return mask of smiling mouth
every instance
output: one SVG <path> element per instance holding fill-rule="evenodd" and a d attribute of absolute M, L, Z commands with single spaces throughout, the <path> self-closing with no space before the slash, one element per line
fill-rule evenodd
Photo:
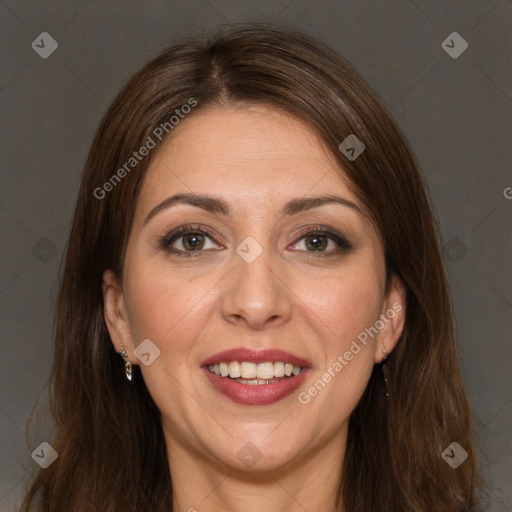
<path fill-rule="evenodd" d="M 208 370 L 218 376 L 224 378 L 236 381 L 241 384 L 252 385 L 264 385 L 279 382 L 283 380 L 292 378 L 302 373 L 305 368 L 281 361 L 273 362 L 257 363 L 249 362 L 228 361 L 217 364 L 208 365 Z"/>

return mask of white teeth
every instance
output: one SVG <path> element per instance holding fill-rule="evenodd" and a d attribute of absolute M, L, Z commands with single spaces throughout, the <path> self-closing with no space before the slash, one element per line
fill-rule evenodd
<path fill-rule="evenodd" d="M 304 368 L 280 361 L 260 363 L 230 361 L 232 362 L 224 362 L 208 366 L 209 370 L 219 376 L 231 378 L 243 383 L 260 384 L 275 382 L 277 378 L 296 376 L 302 372 Z"/>
<path fill-rule="evenodd" d="M 229 363 L 229 377 L 232 378 L 239 378 L 241 375 L 241 367 L 239 363 L 235 361 Z"/>
<path fill-rule="evenodd" d="M 257 367 L 255 363 L 249 362 L 242 362 L 241 365 L 241 377 L 245 379 L 249 379 L 257 377 Z"/>
<path fill-rule="evenodd" d="M 256 375 L 258 379 L 270 379 L 275 376 L 274 375 L 274 364 L 271 362 L 267 362 L 265 363 L 261 363 L 257 365 L 257 375 Z"/>
<path fill-rule="evenodd" d="M 277 382 L 277 380 L 273 379 L 269 380 L 263 379 L 247 379 L 238 378 L 236 381 L 243 384 L 250 385 L 258 385 L 267 384 L 275 382 Z"/>
<path fill-rule="evenodd" d="M 285 367 L 283 362 L 278 362 L 274 363 L 274 377 L 284 377 L 285 374 L 284 369 Z"/>
<path fill-rule="evenodd" d="M 225 377 L 229 375 L 229 368 L 228 364 L 224 363 L 220 363 L 219 365 L 220 373 L 222 377 Z"/>

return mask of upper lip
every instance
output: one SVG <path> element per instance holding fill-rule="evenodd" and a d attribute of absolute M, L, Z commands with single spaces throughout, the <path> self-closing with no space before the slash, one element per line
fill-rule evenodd
<path fill-rule="evenodd" d="M 258 350 L 251 348 L 244 348 L 243 347 L 223 351 L 205 359 L 200 365 L 205 366 L 217 364 L 224 362 L 236 361 L 241 362 L 251 362 L 256 363 L 275 362 L 280 361 L 284 363 L 288 363 L 305 368 L 311 368 L 311 363 L 306 360 L 288 352 L 278 349 L 262 349 Z"/>

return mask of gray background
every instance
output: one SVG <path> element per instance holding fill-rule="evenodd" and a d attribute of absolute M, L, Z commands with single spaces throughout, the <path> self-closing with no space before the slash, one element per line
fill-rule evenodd
<path fill-rule="evenodd" d="M 352 61 L 382 97 L 408 135 L 425 174 L 439 215 L 457 317 L 462 370 L 474 411 L 476 436 L 483 452 L 482 466 L 488 478 L 489 511 L 511 511 L 512 456 L 511 315 L 512 190 L 511 159 L 512 97 L 511 64 L 512 2 L 508 0 L 432 1 L 420 0 L 368 1 L 244 1 L 204 0 L 143 2 L 86 0 L 34 2 L 9 0 L 0 3 L 1 43 L 0 105 L 2 122 L 0 208 L 2 247 L 0 263 L 0 297 L 2 325 L 0 375 L 0 511 L 15 510 L 30 469 L 37 467 L 29 455 L 41 442 L 49 440 L 51 423 L 43 400 L 38 410 L 38 429 L 29 434 L 25 423 L 40 392 L 45 392 L 52 354 L 52 310 L 58 271 L 85 158 L 95 130 L 109 103 L 132 72 L 176 37 L 223 23 L 251 19 L 272 20 L 299 27 L 326 40 Z M 47 60 L 40 57 L 30 45 L 44 31 L 57 40 L 59 47 Z M 440 45 L 455 30 L 470 44 L 467 50 L 454 60 Z"/>

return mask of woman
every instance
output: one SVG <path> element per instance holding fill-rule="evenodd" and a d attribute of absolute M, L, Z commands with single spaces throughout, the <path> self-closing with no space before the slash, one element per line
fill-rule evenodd
<path fill-rule="evenodd" d="M 39 501 L 39 511 L 279 510 L 460 512 L 474 510 L 475 461 L 469 425 L 470 411 L 457 366 L 451 306 L 433 216 L 417 164 L 402 133 L 375 94 L 351 66 L 323 44 L 293 30 L 251 24 L 218 32 L 206 41 L 190 40 L 172 47 L 145 66 L 124 87 L 104 117 L 92 145 L 84 173 L 68 247 L 59 300 L 52 386 L 56 433 L 50 443 L 59 458 L 36 476 L 22 510 Z"/>

